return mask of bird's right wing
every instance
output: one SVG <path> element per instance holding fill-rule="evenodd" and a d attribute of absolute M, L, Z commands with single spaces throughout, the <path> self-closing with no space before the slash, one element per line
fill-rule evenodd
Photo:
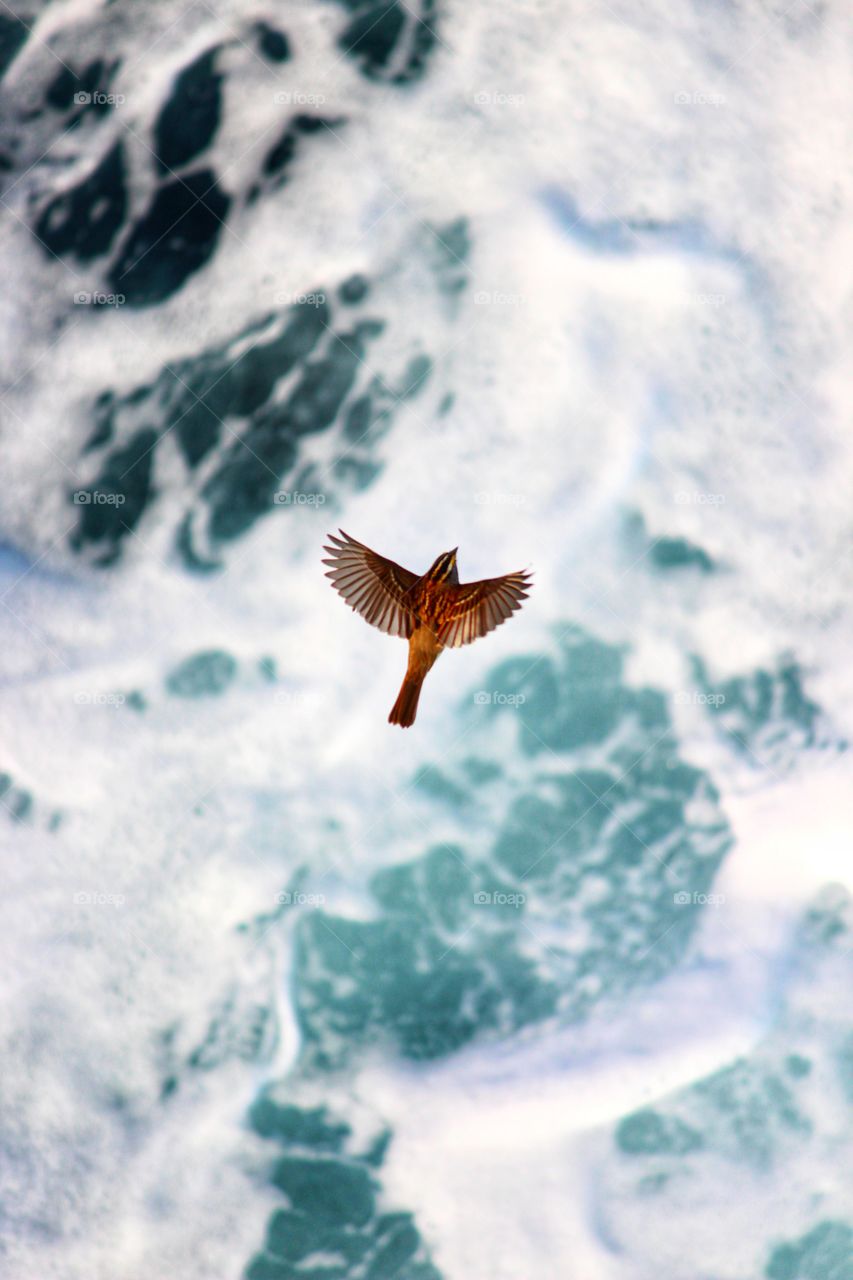
<path fill-rule="evenodd" d="M 329 534 L 329 540 L 334 545 L 323 547 L 332 557 L 322 561 L 332 568 L 326 573 L 335 588 L 349 605 L 370 623 L 390 635 L 408 639 L 414 630 L 415 618 L 408 604 L 407 596 L 418 577 L 398 564 L 379 555 L 340 530 L 341 539 Z"/>
<path fill-rule="evenodd" d="M 449 585 L 442 590 L 445 600 L 442 622 L 437 633 L 438 643 L 448 647 L 456 647 L 470 643 L 499 626 L 520 608 L 532 584 L 530 572 L 523 571 L 494 578 L 465 584 Z"/>

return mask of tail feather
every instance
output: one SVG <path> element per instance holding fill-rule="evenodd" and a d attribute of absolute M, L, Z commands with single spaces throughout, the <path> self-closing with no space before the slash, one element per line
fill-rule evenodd
<path fill-rule="evenodd" d="M 398 724 L 402 727 L 409 727 L 414 723 L 420 694 L 424 676 L 407 674 L 404 679 L 396 701 L 388 717 L 390 724 Z"/>

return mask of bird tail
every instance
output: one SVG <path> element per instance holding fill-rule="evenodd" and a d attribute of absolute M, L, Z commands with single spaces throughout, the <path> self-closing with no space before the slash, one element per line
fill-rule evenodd
<path fill-rule="evenodd" d="M 407 671 L 396 701 L 388 717 L 390 724 L 398 724 L 402 727 L 409 727 L 414 723 L 423 680 L 426 672 L 413 674 Z"/>

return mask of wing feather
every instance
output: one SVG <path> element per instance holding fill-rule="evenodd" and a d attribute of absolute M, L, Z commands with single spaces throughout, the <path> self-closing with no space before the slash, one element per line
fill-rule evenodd
<path fill-rule="evenodd" d="M 396 563 L 381 556 L 340 530 L 341 538 L 329 534 L 330 546 L 323 547 L 331 556 L 322 562 L 331 567 L 326 575 L 346 602 L 370 623 L 389 635 L 409 639 L 414 628 L 414 615 L 408 606 L 407 595 L 418 580 L 417 576 Z"/>
<path fill-rule="evenodd" d="M 507 620 L 527 597 L 533 579 L 527 570 L 494 578 L 445 588 L 448 598 L 442 624 L 437 633 L 438 642 L 447 647 L 458 647 L 470 643 L 493 630 Z"/>

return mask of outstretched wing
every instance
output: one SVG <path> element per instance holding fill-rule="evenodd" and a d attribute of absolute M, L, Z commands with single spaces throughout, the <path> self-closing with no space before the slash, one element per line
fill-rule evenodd
<path fill-rule="evenodd" d="M 527 597 L 532 581 L 528 570 L 496 578 L 444 587 L 448 599 L 447 604 L 442 602 L 442 621 L 437 633 L 438 643 L 450 647 L 459 647 L 487 634 L 508 619 Z"/>
<path fill-rule="evenodd" d="M 370 623 L 390 635 L 408 639 L 414 628 L 414 615 L 410 609 L 407 594 L 418 580 L 417 576 L 394 562 L 379 555 L 341 531 L 341 539 L 329 534 L 329 540 L 333 545 L 323 547 L 332 557 L 322 561 L 332 568 L 326 573 L 335 588 L 349 605 Z"/>

